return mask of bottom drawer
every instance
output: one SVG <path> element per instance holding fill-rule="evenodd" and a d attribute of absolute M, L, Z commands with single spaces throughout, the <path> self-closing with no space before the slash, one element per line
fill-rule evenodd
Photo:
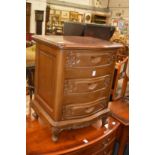
<path fill-rule="evenodd" d="M 99 100 L 88 104 L 75 104 L 67 105 L 63 107 L 63 118 L 66 119 L 78 118 L 85 117 L 98 112 L 99 111 L 107 108 L 108 103 L 106 99 L 101 99 L 103 100 Z"/>

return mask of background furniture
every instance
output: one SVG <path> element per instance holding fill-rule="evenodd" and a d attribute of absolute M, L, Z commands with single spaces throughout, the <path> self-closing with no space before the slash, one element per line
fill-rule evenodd
<path fill-rule="evenodd" d="M 32 103 L 32 107 L 40 117 L 42 117 L 49 122 L 52 127 L 52 138 L 55 142 L 58 138 L 58 134 L 64 129 L 76 128 L 80 128 L 91 124 L 100 118 L 102 118 L 104 124 L 107 117 L 109 111 L 107 108 L 110 95 L 117 49 L 123 46 L 117 43 L 113 43 L 90 37 L 70 36 L 56 36 L 33 36 L 34 40 L 37 42 L 36 51 L 36 65 L 35 98 Z"/>
<path fill-rule="evenodd" d="M 64 26 L 63 33 L 64 36 L 83 36 L 84 34 L 85 25 L 81 23 L 75 22 L 64 22 Z"/>
<path fill-rule="evenodd" d="M 99 38 L 105 40 L 110 40 L 111 36 L 112 37 L 115 30 L 115 27 L 114 26 L 99 24 L 89 23 L 83 24 L 85 23 L 71 22 L 64 22 L 64 24 L 63 35 L 68 36 L 66 35 L 71 36 L 88 36 L 96 38 Z"/>
<path fill-rule="evenodd" d="M 26 2 L 26 33 L 30 33 L 30 23 L 31 9 L 31 3 Z"/>
<path fill-rule="evenodd" d="M 116 100 L 121 98 L 124 97 L 126 92 L 127 86 L 129 79 L 127 73 L 128 57 L 129 56 L 124 56 L 120 58 L 119 58 L 115 65 L 115 72 L 113 81 L 112 92 L 112 100 Z M 117 56 L 119 56 L 118 54 Z"/>
<path fill-rule="evenodd" d="M 117 120 L 122 124 L 120 125 L 118 134 L 117 139 L 119 143 L 118 155 L 123 155 L 126 147 L 129 143 L 129 100 L 125 98 L 123 98 L 116 101 L 113 101 L 109 103 L 109 108 L 111 112 L 111 115 Z"/>
<path fill-rule="evenodd" d="M 86 24 L 85 27 L 84 36 L 89 36 L 102 39 L 105 40 L 110 40 L 110 39 L 112 36 L 115 30 L 115 27 L 114 26 L 99 24 Z"/>
<path fill-rule="evenodd" d="M 118 129 L 120 125 L 120 123 L 114 119 L 110 117 L 108 118 L 106 126 L 102 126 L 97 128 L 96 125 L 91 126 L 80 129 L 71 130 L 69 131 L 65 131 L 61 132 L 60 137 L 60 138 L 57 143 L 52 142 L 50 138 L 51 131 L 50 127 L 39 119 L 39 121 L 35 120 L 30 119 L 32 118 L 27 117 L 26 140 L 26 149 L 27 155 L 58 155 L 95 155 L 112 155 L 113 150 L 115 141 L 117 136 Z"/>
<path fill-rule="evenodd" d="M 36 34 L 42 34 L 42 23 L 44 19 L 43 20 L 44 16 L 44 11 L 39 10 L 35 10 L 35 14 L 36 28 Z"/>
<path fill-rule="evenodd" d="M 107 12 L 107 14 L 104 14 L 92 13 L 92 23 L 104 24 L 108 23 L 108 21 L 110 16 Z"/>
<path fill-rule="evenodd" d="M 28 93 L 30 96 L 30 100 L 29 111 L 30 116 L 31 114 L 31 108 L 32 96 L 34 92 L 34 86 L 35 70 L 35 55 L 36 45 L 32 45 L 34 46 L 27 47 L 26 50 L 26 77 L 28 88 Z"/>

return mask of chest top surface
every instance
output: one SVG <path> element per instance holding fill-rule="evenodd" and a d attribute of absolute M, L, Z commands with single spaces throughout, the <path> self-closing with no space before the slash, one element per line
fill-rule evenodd
<path fill-rule="evenodd" d="M 99 39 L 97 38 L 90 37 L 74 36 L 63 36 L 49 35 L 51 36 L 43 35 L 35 35 L 34 34 L 33 39 L 38 42 L 42 42 L 47 44 L 56 46 L 57 48 L 64 49 L 73 48 L 86 49 L 90 48 L 93 49 L 110 48 L 118 48 L 122 47 L 122 44 Z"/>

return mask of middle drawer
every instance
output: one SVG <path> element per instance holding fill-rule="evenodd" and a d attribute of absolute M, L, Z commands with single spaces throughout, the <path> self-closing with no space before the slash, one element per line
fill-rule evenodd
<path fill-rule="evenodd" d="M 111 75 L 109 74 L 110 75 L 106 75 L 102 77 L 91 79 L 93 78 L 89 79 L 75 79 L 65 80 L 64 87 L 64 91 L 65 95 L 67 93 L 77 93 L 90 92 L 104 88 L 107 89 L 105 88 L 109 88 L 111 80 Z"/>

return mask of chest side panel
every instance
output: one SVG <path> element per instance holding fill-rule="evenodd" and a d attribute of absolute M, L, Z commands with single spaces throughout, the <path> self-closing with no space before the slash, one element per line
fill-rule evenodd
<path fill-rule="evenodd" d="M 55 84 L 56 72 L 57 54 L 57 50 L 42 44 L 39 44 L 39 47 L 37 48 L 36 59 L 36 93 L 35 97 L 39 102 L 42 107 L 49 115 L 53 116 L 54 112 L 54 107 L 55 89 Z"/>

